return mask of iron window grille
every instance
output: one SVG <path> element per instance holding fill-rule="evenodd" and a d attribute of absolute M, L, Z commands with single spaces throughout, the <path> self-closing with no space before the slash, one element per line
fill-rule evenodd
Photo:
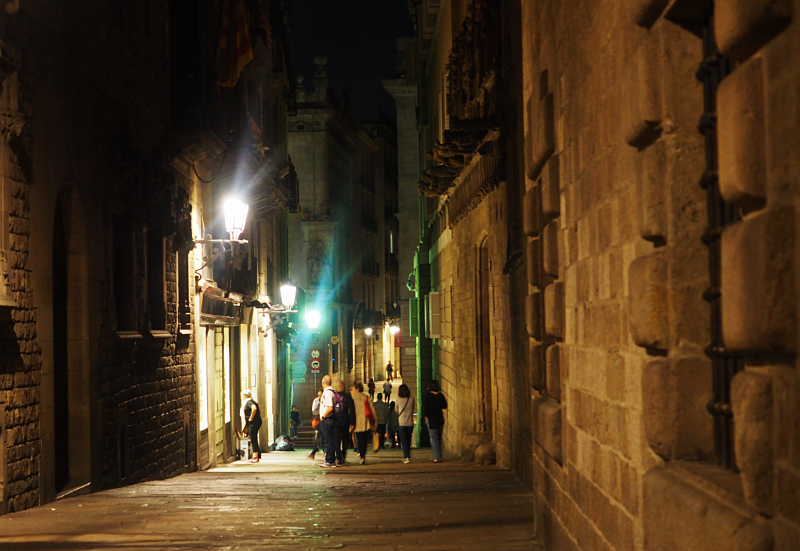
<path fill-rule="evenodd" d="M 721 235 L 724 228 L 741 219 L 740 211 L 725 202 L 720 193 L 718 177 L 718 142 L 716 108 L 717 91 L 720 83 L 736 68 L 734 62 L 720 53 L 715 40 L 713 11 L 709 11 L 703 22 L 702 34 L 704 58 L 696 77 L 703 83 L 704 97 L 704 112 L 698 128 L 705 138 L 706 168 L 700 183 L 707 193 L 708 227 L 701 239 L 708 249 L 710 284 L 703 297 L 710 305 L 710 343 L 706 349 L 706 354 L 712 361 L 712 375 L 713 395 L 708 405 L 708 411 L 713 416 L 716 462 L 725 468 L 737 471 L 734 449 L 734 434 L 733 419 L 730 397 L 731 380 L 735 374 L 743 369 L 743 357 L 724 348 L 722 334 L 721 291 Z"/>

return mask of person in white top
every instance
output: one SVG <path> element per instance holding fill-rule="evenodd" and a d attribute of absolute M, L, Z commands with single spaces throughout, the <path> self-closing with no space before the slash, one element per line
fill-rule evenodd
<path fill-rule="evenodd" d="M 319 423 L 320 425 L 320 412 L 321 398 L 323 391 L 319 390 L 316 397 L 313 401 L 311 410 L 312 416 L 312 426 L 315 430 L 314 445 L 311 453 L 309 454 L 309 458 L 314 459 L 316 452 L 325 447 L 324 440 Z"/>
<path fill-rule="evenodd" d="M 320 400 L 320 426 L 325 442 L 330 443 L 334 441 L 334 407 L 335 393 L 331 386 L 331 376 L 325 375 L 322 380 L 323 391 Z M 325 462 L 319 465 L 323 467 L 334 467 L 335 463 L 334 446 L 328 445 L 326 451 Z"/>
<path fill-rule="evenodd" d="M 396 400 L 396 409 L 398 417 L 398 434 L 403 452 L 403 463 L 410 463 L 410 459 L 411 439 L 413 431 L 413 423 L 415 407 L 415 400 L 410 391 L 408 385 L 402 384 L 398 390 L 398 397 Z"/>

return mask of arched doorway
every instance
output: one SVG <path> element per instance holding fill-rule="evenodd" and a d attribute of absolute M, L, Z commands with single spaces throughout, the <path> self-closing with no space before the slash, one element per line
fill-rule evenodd
<path fill-rule="evenodd" d="M 481 432 L 493 432 L 493 395 L 491 355 L 491 314 L 490 273 L 488 239 L 486 237 L 478 248 L 476 281 L 477 291 L 476 295 L 477 305 L 476 334 L 479 396 L 478 427 Z"/>
<path fill-rule="evenodd" d="M 46 234 L 37 232 L 36 242 L 50 241 L 50 265 L 36 272 L 35 288 L 53 293 L 37 291 L 34 296 L 39 314 L 40 340 L 42 351 L 42 407 L 40 424 L 42 437 L 42 501 L 46 502 L 66 494 L 89 491 L 92 471 L 91 442 L 91 413 L 88 314 L 88 255 L 84 217 L 72 190 L 67 188 L 58 194 L 52 212 L 51 225 Z"/>

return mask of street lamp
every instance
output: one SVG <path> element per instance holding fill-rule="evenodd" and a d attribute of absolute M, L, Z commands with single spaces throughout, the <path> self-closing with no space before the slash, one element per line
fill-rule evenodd
<path fill-rule="evenodd" d="M 231 243 L 247 244 L 248 240 L 237 238 L 243 233 L 249 209 L 249 205 L 241 202 L 235 199 L 230 199 L 225 202 L 223 206 L 223 212 L 225 220 L 225 226 L 226 230 L 229 235 L 229 239 L 212 239 L 210 234 L 207 239 L 194 239 L 194 244 L 223 243 Z M 224 250 L 205 260 L 210 261 L 214 261 L 218 256 L 226 251 Z"/>
<path fill-rule="evenodd" d="M 391 326 L 390 324 L 389 330 L 392 335 L 396 335 L 400 332 L 400 328 L 398 326 L 396 322 L 392 322 Z"/>
<path fill-rule="evenodd" d="M 370 327 L 366 327 L 364 330 L 364 331 L 367 336 L 371 336 L 373 332 L 373 329 Z"/>
<path fill-rule="evenodd" d="M 291 310 L 295 303 L 297 291 L 297 287 L 290 281 L 289 281 L 280 286 L 281 300 L 285 310 Z"/>
<path fill-rule="evenodd" d="M 225 220 L 225 227 L 230 236 L 230 241 L 236 241 L 239 236 L 244 230 L 247 216 L 250 206 L 235 199 L 229 199 L 224 203 L 223 208 Z"/>
<path fill-rule="evenodd" d="M 309 328 L 314 329 L 318 328 L 321 320 L 321 315 L 318 311 L 310 310 L 305 314 L 305 319 Z"/>

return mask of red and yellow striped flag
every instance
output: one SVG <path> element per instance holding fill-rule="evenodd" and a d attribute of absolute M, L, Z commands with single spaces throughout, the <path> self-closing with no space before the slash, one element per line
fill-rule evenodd
<path fill-rule="evenodd" d="M 224 0 L 222 8 L 219 44 L 217 55 L 218 87 L 234 87 L 238 81 L 241 71 L 253 58 L 253 53 L 248 28 L 248 19 L 242 0 Z"/>

